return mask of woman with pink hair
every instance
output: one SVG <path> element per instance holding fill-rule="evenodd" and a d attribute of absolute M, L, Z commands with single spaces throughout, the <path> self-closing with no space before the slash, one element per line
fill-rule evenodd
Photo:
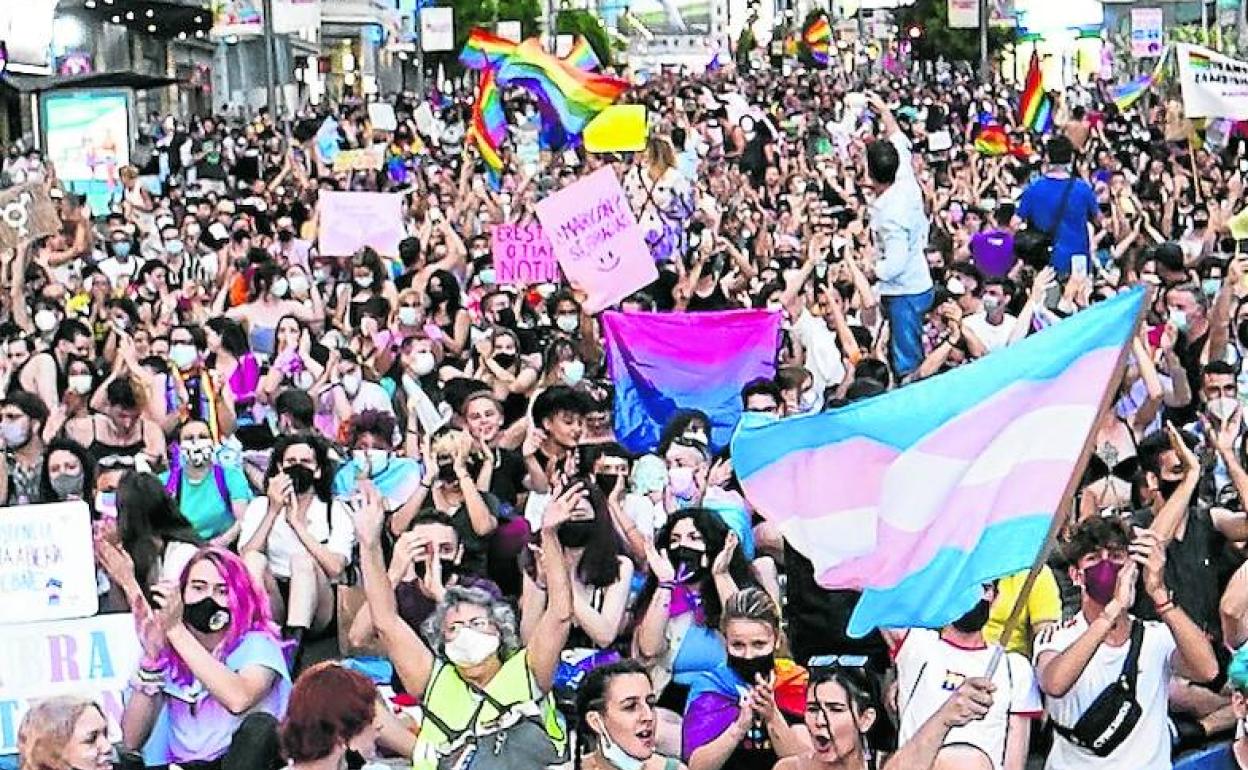
<path fill-rule="evenodd" d="M 123 744 L 131 750 L 143 750 L 148 764 L 200 763 L 267 770 L 281 766 L 276 730 L 277 720 L 284 716 L 291 689 L 290 675 L 266 594 L 252 581 L 241 559 L 223 548 L 202 548 L 184 568 L 178 585 L 160 584 L 152 589 L 152 603 L 139 592 L 131 605 L 144 652 L 122 718 Z M 102 560 L 111 574 L 126 558 L 122 552 Z"/>

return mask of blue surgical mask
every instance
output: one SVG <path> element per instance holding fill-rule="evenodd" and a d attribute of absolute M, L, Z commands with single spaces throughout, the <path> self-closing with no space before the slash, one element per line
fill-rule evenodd
<path fill-rule="evenodd" d="M 113 245 L 113 252 L 116 257 L 124 259 L 130 255 L 131 251 L 131 244 L 128 242 L 115 242 Z"/>
<path fill-rule="evenodd" d="M 495 268 L 484 268 L 478 272 L 481 283 L 485 285 L 494 285 L 496 282 Z"/>
<path fill-rule="evenodd" d="M 1220 278 L 1206 278 L 1201 281 L 1202 292 L 1210 299 L 1214 298 L 1220 290 L 1222 283 Z"/>
<path fill-rule="evenodd" d="M 1169 320 L 1179 332 L 1185 332 L 1188 330 L 1189 322 L 1187 315 L 1184 311 L 1172 308 L 1169 312 Z"/>

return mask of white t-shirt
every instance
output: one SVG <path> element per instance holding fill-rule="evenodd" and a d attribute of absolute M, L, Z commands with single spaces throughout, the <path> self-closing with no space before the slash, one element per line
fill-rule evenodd
<path fill-rule="evenodd" d="M 337 500 L 333 501 L 332 514 L 325 502 L 314 498 L 307 511 L 308 529 L 310 534 L 330 551 L 341 556 L 347 561 L 351 560 L 355 539 L 352 518 L 346 504 Z M 283 515 L 277 515 L 264 549 L 272 575 L 281 578 L 289 578 L 291 574 L 291 557 L 300 553 L 307 553 L 307 549 Z M 240 527 L 240 543 L 245 545 L 259 529 L 268 511 L 268 500 L 265 495 L 252 499 L 244 513 Z"/>
<path fill-rule="evenodd" d="M 631 492 L 625 496 L 624 505 L 625 513 L 645 538 L 652 539 L 657 531 L 666 523 L 667 515 L 662 500 L 656 501 L 651 500 L 649 496 Z"/>
<path fill-rule="evenodd" d="M 982 342 L 989 352 L 1006 347 L 1017 323 L 1017 317 L 1005 313 L 1001 324 L 993 325 L 987 319 L 986 313 L 980 312 L 966 317 L 964 321 L 976 338 Z"/>
<path fill-rule="evenodd" d="M 941 638 L 939 632 L 927 629 L 912 629 L 906 635 L 896 655 L 900 720 L 899 742 L 905 742 L 912 738 L 927 720 L 941 708 L 965 679 L 984 675 L 994 654 L 994 647 L 961 648 Z M 1022 715 L 1032 718 L 1039 717 L 1042 711 L 1040 694 L 1031 664 L 1019 653 L 1007 653 L 995 671 L 993 681 L 997 688 L 992 707 L 985 719 L 950 730 L 944 744 L 970 744 L 983 750 L 997 770 L 1004 768 L 1010 715 Z"/>
<path fill-rule="evenodd" d="M 1059 735 L 1054 735 L 1054 743 L 1045 766 L 1047 770 L 1115 770 L 1120 767 L 1135 770 L 1166 770 L 1170 769 L 1170 737 L 1167 722 L 1168 686 L 1171 674 L 1171 658 L 1177 646 L 1171 632 L 1162 622 L 1145 622 L 1145 631 L 1139 658 L 1136 696 L 1143 713 L 1135 728 L 1112 754 L 1103 758 L 1077 747 Z M 1046 710 L 1051 719 L 1065 727 L 1073 727 L 1087 708 L 1121 673 L 1129 646 L 1129 640 L 1116 648 L 1102 642 L 1070 691 L 1062 698 L 1046 698 Z M 1037 642 L 1034 654 L 1037 658 L 1045 652 L 1061 652 L 1073 644 L 1089 627 L 1081 612 L 1052 634 L 1051 638 Z"/>
<path fill-rule="evenodd" d="M 844 380 L 846 372 L 837 335 L 822 318 L 816 318 L 807 308 L 803 308 L 801 313 L 792 325 L 792 333 L 806 351 L 805 367 L 813 375 L 815 391 L 821 395 L 826 387 L 838 385 Z"/>

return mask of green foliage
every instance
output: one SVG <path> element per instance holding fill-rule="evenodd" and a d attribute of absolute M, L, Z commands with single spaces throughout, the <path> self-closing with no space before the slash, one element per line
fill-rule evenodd
<path fill-rule="evenodd" d="M 610 37 L 598 17 L 586 10 L 562 8 L 557 12 L 556 29 L 558 34 L 580 35 L 586 38 L 596 55 L 604 66 L 610 66 L 613 61 Z"/>
<path fill-rule="evenodd" d="M 757 41 L 750 25 L 746 25 L 743 29 L 737 41 L 736 48 L 736 63 L 739 70 L 747 72 L 750 67 L 750 54 L 757 46 Z"/>
<path fill-rule="evenodd" d="M 521 21 L 523 35 L 527 37 L 537 34 L 539 21 L 541 14 L 541 0 L 438 0 L 437 5 L 454 9 L 454 20 L 456 48 L 451 58 L 457 57 L 473 27 L 481 27 L 492 30 L 496 21 Z"/>
<path fill-rule="evenodd" d="M 916 0 L 914 5 L 898 10 L 897 17 L 900 34 L 904 36 L 912 24 L 919 24 L 923 30 L 923 35 L 918 40 L 911 40 L 914 57 L 918 59 L 935 59 L 942 56 L 947 60 L 977 61 L 979 57 L 979 29 L 953 29 L 948 26 L 948 0 Z M 991 54 L 999 53 L 1014 37 L 1014 29 L 991 28 L 989 32 L 989 50 Z"/>

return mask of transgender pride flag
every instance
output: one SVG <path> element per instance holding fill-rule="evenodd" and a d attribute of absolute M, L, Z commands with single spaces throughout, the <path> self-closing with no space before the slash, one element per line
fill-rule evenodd
<path fill-rule="evenodd" d="M 863 636 L 875 628 L 942 627 L 971 609 L 980 598 L 980 584 L 1030 567 L 1043 545 L 1054 513 L 1078 472 L 1082 451 L 1106 396 L 1117 386 L 1120 360 L 1135 328 L 1144 293 L 1139 288 L 1100 304 L 1016 344 L 953 371 L 832 412 L 763 424 L 745 420 L 733 441 L 733 464 L 750 503 L 781 530 L 791 545 L 812 561 L 819 584 L 830 589 L 852 588 L 864 592 L 847 628 L 851 636 Z"/>
<path fill-rule="evenodd" d="M 605 313 L 602 318 L 609 374 L 615 386 L 614 414 L 616 435 L 621 444 L 634 453 L 654 451 L 665 423 L 680 409 L 699 409 L 711 417 L 711 443 L 716 449 L 727 444 L 742 412 L 740 393 L 743 386 L 756 377 L 773 378 L 781 325 L 780 313 L 763 310 L 734 311 L 686 313 Z"/>

